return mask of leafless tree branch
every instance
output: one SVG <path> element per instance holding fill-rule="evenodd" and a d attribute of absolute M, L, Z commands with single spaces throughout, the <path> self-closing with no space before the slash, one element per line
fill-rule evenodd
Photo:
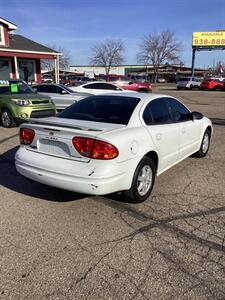
<path fill-rule="evenodd" d="M 151 63 L 153 65 L 155 77 L 155 82 L 157 79 L 158 73 L 160 65 L 167 61 L 170 62 L 180 62 L 180 55 L 182 51 L 182 46 L 181 42 L 176 39 L 174 34 L 175 33 L 169 30 L 165 30 L 160 33 L 152 34 L 147 35 L 143 37 L 139 46 L 140 50 L 137 55 L 138 62 L 147 65 Z"/>
<path fill-rule="evenodd" d="M 106 74 L 109 74 L 111 68 L 114 64 L 114 66 L 119 65 L 123 63 L 124 59 L 123 53 L 125 48 L 124 47 L 123 42 L 120 40 L 117 40 L 109 39 L 105 41 L 100 43 L 95 44 L 91 50 L 91 56 L 90 63 L 94 65 L 100 66 L 104 66 Z"/>
<path fill-rule="evenodd" d="M 47 45 L 49 48 L 61 53 L 63 54 L 59 57 L 59 67 L 61 70 L 65 70 L 68 69 L 71 61 L 71 58 L 69 53 L 63 46 L 57 45 Z M 41 61 L 41 68 L 50 72 L 54 70 L 54 61 L 49 59 L 46 59 Z"/>

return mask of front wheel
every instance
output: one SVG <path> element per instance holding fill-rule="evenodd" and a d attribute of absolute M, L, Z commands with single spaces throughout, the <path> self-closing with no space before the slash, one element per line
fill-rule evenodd
<path fill-rule="evenodd" d="M 140 203 L 144 201 L 148 198 L 151 193 L 152 189 L 154 185 L 156 170 L 156 165 L 154 161 L 150 158 L 146 156 L 140 161 L 140 162 L 137 167 L 134 174 L 131 187 L 128 191 L 123 192 L 125 199 L 132 203 Z"/>
<path fill-rule="evenodd" d="M 193 155 L 196 157 L 200 157 L 198 158 L 205 157 L 207 155 L 209 148 L 210 143 L 210 139 L 211 135 L 209 129 L 206 129 L 205 133 L 204 133 L 201 145 L 199 151 L 198 151 Z"/>
<path fill-rule="evenodd" d="M 16 126 L 16 124 L 12 115 L 10 111 L 6 108 L 4 109 L 2 109 L 1 114 L 1 120 L 2 126 L 7 128 L 11 128 Z"/>

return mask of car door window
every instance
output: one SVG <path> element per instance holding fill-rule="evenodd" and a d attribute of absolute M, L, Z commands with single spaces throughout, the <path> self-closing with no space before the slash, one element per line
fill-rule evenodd
<path fill-rule="evenodd" d="M 103 86 L 102 89 L 109 90 L 113 90 L 111 91 L 118 90 L 122 90 L 120 88 L 115 85 L 106 83 L 103 83 L 102 86 Z"/>
<path fill-rule="evenodd" d="M 167 124 L 172 122 L 172 120 L 169 112 L 168 107 L 164 98 L 160 98 L 154 100 L 149 103 L 149 108 L 154 121 L 154 124 Z"/>
<path fill-rule="evenodd" d="M 98 89 L 98 85 L 96 84 L 86 84 L 88 85 L 84 85 L 83 88 L 88 89 Z"/>
<path fill-rule="evenodd" d="M 40 85 L 38 86 L 34 86 L 34 90 L 35 89 L 39 92 L 46 92 L 46 86 L 44 85 Z"/>
<path fill-rule="evenodd" d="M 166 98 L 166 100 L 173 122 L 181 122 L 190 121 L 191 119 L 191 114 L 189 110 L 181 103 L 177 100 L 173 98 Z"/>
<path fill-rule="evenodd" d="M 50 85 L 46 85 L 46 89 L 48 93 L 60 93 L 60 88 L 58 86 Z"/>
<path fill-rule="evenodd" d="M 82 87 L 88 89 L 93 89 L 108 90 L 121 90 L 120 88 L 114 85 L 106 83 L 102 82 L 104 83 L 98 83 L 88 84 Z"/>

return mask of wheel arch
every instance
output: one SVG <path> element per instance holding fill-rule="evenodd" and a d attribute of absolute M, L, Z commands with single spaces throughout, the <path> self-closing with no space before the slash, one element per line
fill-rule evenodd
<path fill-rule="evenodd" d="M 155 162 L 156 166 L 156 175 L 157 173 L 159 162 L 159 157 L 157 153 L 158 152 L 156 152 L 152 150 L 153 151 L 150 151 L 143 156 L 146 156 L 150 158 Z"/>

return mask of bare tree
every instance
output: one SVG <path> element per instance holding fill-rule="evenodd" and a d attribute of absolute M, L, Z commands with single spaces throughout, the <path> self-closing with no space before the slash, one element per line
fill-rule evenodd
<path fill-rule="evenodd" d="M 180 55 L 182 50 L 182 46 L 181 42 L 176 39 L 174 34 L 175 33 L 169 30 L 165 30 L 160 33 L 152 34 L 147 35 L 142 38 L 140 45 L 140 51 L 137 55 L 137 61 L 146 65 L 152 63 L 154 70 L 154 79 L 156 83 L 159 71 L 159 66 L 166 62 L 180 62 Z"/>
<path fill-rule="evenodd" d="M 46 46 L 56 51 L 62 53 L 62 54 L 59 58 L 59 68 L 63 70 L 68 69 L 70 64 L 71 58 L 69 53 L 63 46 L 51 45 Z M 50 72 L 54 71 L 54 61 L 49 59 L 45 59 L 41 61 L 41 68 L 49 71 Z"/>
<path fill-rule="evenodd" d="M 92 52 L 90 62 L 91 64 L 104 67 L 106 75 L 108 75 L 112 66 L 114 66 L 119 65 L 123 63 L 124 59 L 123 53 L 125 49 L 122 40 L 117 40 L 109 39 L 105 41 L 94 45 L 90 52 Z"/>

